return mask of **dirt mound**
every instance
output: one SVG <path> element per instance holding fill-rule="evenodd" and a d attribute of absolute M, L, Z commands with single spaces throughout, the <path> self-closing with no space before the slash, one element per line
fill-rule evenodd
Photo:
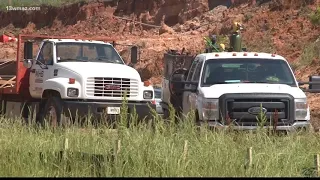
<path fill-rule="evenodd" d="M 184 22 L 189 19 L 200 15 L 208 10 L 208 2 L 205 0 L 179 0 L 175 1 L 169 0 L 157 0 L 153 1 L 135 0 L 100 2 L 85 3 L 85 2 L 78 3 L 62 7 L 41 6 L 41 11 L 34 11 L 30 12 L 26 11 L 0 11 L 0 20 L 1 18 L 0 28 L 6 28 L 11 24 L 16 28 L 28 29 L 23 33 L 30 33 L 35 31 L 44 29 L 57 30 L 61 28 L 77 25 L 75 28 L 78 30 L 79 23 L 84 24 L 90 24 L 99 29 L 92 29 L 95 30 L 102 31 L 106 28 L 108 32 L 119 32 L 118 29 L 130 29 L 128 21 L 122 21 L 118 24 L 113 24 L 115 16 L 127 17 L 129 19 L 135 19 L 144 23 L 159 25 L 164 17 L 164 23 L 169 26 Z M 149 30 L 150 28 L 143 26 L 141 27 Z"/>
<path fill-rule="evenodd" d="M 286 9 L 299 9 L 307 5 L 311 5 L 317 2 L 314 0 L 274 0 L 270 5 L 270 10 L 273 11 L 282 11 Z"/>
<path fill-rule="evenodd" d="M 55 19 L 59 20 L 65 25 L 71 25 L 75 24 L 79 20 L 86 20 L 86 13 L 83 9 L 79 8 L 82 7 L 84 3 L 77 3 L 79 4 L 74 4 L 60 8 L 49 6 L 42 6 L 40 11 L 31 11 L 33 12 L 25 11 L 10 11 L 6 12 L 4 11 L 0 12 L 0 17 L 1 21 L 0 26 L 2 28 L 7 26 L 12 23 L 14 27 L 19 28 L 25 28 L 30 23 L 36 24 L 36 29 L 40 29 L 47 26 L 51 27 Z"/>
<path fill-rule="evenodd" d="M 145 13 L 148 13 L 152 18 L 153 23 L 160 24 L 163 17 L 165 15 L 164 23 L 170 26 L 180 23 L 184 23 L 188 19 L 198 16 L 205 12 L 209 9 L 208 4 L 208 0 L 196 0 L 198 1 L 190 0 L 155 0 L 151 1 L 139 0 L 131 0 L 127 1 L 119 1 L 117 8 L 115 11 L 115 15 L 123 16 L 126 15 L 134 14 L 139 17 Z"/>

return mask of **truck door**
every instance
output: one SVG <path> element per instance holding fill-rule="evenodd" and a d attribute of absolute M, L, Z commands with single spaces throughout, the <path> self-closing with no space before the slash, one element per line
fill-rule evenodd
<path fill-rule="evenodd" d="M 198 82 L 198 85 L 192 85 L 198 87 L 199 87 L 200 79 L 201 72 L 203 64 L 204 61 L 202 61 L 201 58 L 197 64 L 193 77 L 191 81 L 194 82 Z M 190 110 L 195 110 L 197 106 L 199 93 L 198 89 L 196 92 L 190 92 L 189 98 L 190 100 Z"/>
<path fill-rule="evenodd" d="M 31 66 L 29 84 L 30 84 L 29 89 L 31 96 L 35 98 L 41 98 L 43 89 L 43 85 L 45 81 L 45 80 L 49 78 L 47 77 L 51 68 L 49 67 L 53 65 L 53 44 L 50 42 L 44 42 L 42 45 L 37 57 L 36 56 L 36 61 L 34 61 L 32 68 Z"/>
<path fill-rule="evenodd" d="M 184 91 L 183 94 L 183 105 L 182 103 L 183 110 L 183 114 L 186 115 L 187 115 L 189 111 L 190 113 L 191 108 L 191 104 L 190 99 L 191 101 L 192 96 L 189 95 L 193 94 L 189 91 Z M 192 64 L 186 80 L 187 81 L 192 81 L 194 73 L 196 69 L 196 67 L 199 61 L 199 59 L 200 58 L 196 57 Z M 186 84 L 184 88 L 186 89 L 190 89 L 190 88 L 195 85 Z"/>

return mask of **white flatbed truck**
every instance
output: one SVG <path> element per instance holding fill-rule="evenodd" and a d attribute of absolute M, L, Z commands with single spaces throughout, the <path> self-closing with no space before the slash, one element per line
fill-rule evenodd
<path fill-rule="evenodd" d="M 151 118 L 150 108 L 155 109 L 153 87 L 147 82 L 142 82 L 139 73 L 133 68 L 125 64 L 123 60 L 112 44 L 109 43 L 110 39 L 92 40 L 95 38 L 71 37 L 37 36 L 29 35 L 19 35 L 18 40 L 17 60 L 2 60 L 0 75 L 1 79 L 0 86 L 1 114 L 11 117 L 16 116 L 21 114 L 24 118 L 28 118 L 36 116 L 37 121 L 42 122 L 46 119 L 50 119 L 50 124 L 55 126 L 62 123 L 62 119 L 68 118 L 73 119 L 90 115 L 94 118 L 107 120 L 114 119 L 119 116 L 122 102 L 124 95 L 126 94 L 128 116 L 132 113 L 135 107 L 139 119 Z M 131 61 L 133 64 L 137 62 L 137 47 L 133 46 L 131 50 Z M 36 42 L 40 43 L 39 51 L 33 57 L 33 48 Z"/>

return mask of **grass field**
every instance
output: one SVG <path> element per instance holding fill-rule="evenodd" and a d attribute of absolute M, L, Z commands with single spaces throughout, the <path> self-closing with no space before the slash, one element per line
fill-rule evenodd
<path fill-rule="evenodd" d="M 127 176 L 136 177 L 162 177 L 173 176 L 177 177 L 198 176 L 204 177 L 208 176 L 231 177 L 281 177 L 285 176 L 290 177 L 315 176 L 314 155 L 319 153 L 320 147 L 319 135 L 311 133 L 292 133 L 284 136 L 274 135 L 268 135 L 262 130 L 254 132 L 230 132 L 226 130 L 212 131 L 204 127 L 197 129 L 190 120 L 176 124 L 166 124 L 158 117 L 152 127 L 147 123 L 129 127 L 123 126 L 127 118 L 121 118 L 117 130 L 112 130 L 106 127 L 93 128 L 89 122 L 87 128 L 72 127 L 63 129 L 37 128 L 35 126 L 27 125 L 18 120 L 13 121 L 1 118 L 0 123 L 0 176 L 70 177 L 106 176 L 119 177 Z M 104 163 L 93 163 L 98 161 L 89 156 L 81 158 L 78 152 L 100 155 L 104 156 Z M 250 169 L 245 168 L 247 150 L 251 146 L 253 150 L 252 161 L 253 165 Z M 54 153 L 62 150 L 65 150 L 60 162 Z M 43 154 L 41 159 L 39 153 Z"/>

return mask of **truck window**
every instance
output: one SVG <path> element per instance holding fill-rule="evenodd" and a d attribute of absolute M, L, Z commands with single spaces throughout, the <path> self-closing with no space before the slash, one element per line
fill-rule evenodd
<path fill-rule="evenodd" d="M 190 70 L 188 74 L 187 81 L 191 81 L 191 79 L 194 73 L 196 66 L 198 62 L 198 58 L 196 58 L 193 62 L 191 66 Z"/>
<path fill-rule="evenodd" d="M 229 59 L 211 60 L 207 60 L 204 66 L 203 74 L 201 80 L 202 81 L 201 86 L 210 86 L 216 84 L 239 83 L 265 83 L 282 84 L 286 84 L 292 86 L 296 86 L 296 81 L 295 83 L 294 77 L 288 65 L 285 61 L 281 60 L 259 59 L 251 59 Z"/>
<path fill-rule="evenodd" d="M 113 47 L 113 46 L 106 44 L 93 43 L 71 42 L 60 42 L 56 44 L 57 50 L 57 62 L 69 62 L 73 61 L 82 62 L 96 62 L 109 63 L 124 64 L 123 60 L 122 59 Z"/>
<path fill-rule="evenodd" d="M 155 98 L 157 99 L 161 99 L 161 90 L 157 90 L 159 89 L 155 90 Z"/>
<path fill-rule="evenodd" d="M 201 70 L 203 63 L 203 61 L 202 61 L 198 63 L 196 68 L 195 71 L 194 75 L 193 76 L 192 81 L 199 81 Z"/>
<path fill-rule="evenodd" d="M 37 60 L 44 64 L 49 65 L 53 65 L 53 46 L 51 42 L 45 42 L 42 47 L 41 49 L 38 57 Z M 40 64 L 38 61 L 37 64 Z"/>

